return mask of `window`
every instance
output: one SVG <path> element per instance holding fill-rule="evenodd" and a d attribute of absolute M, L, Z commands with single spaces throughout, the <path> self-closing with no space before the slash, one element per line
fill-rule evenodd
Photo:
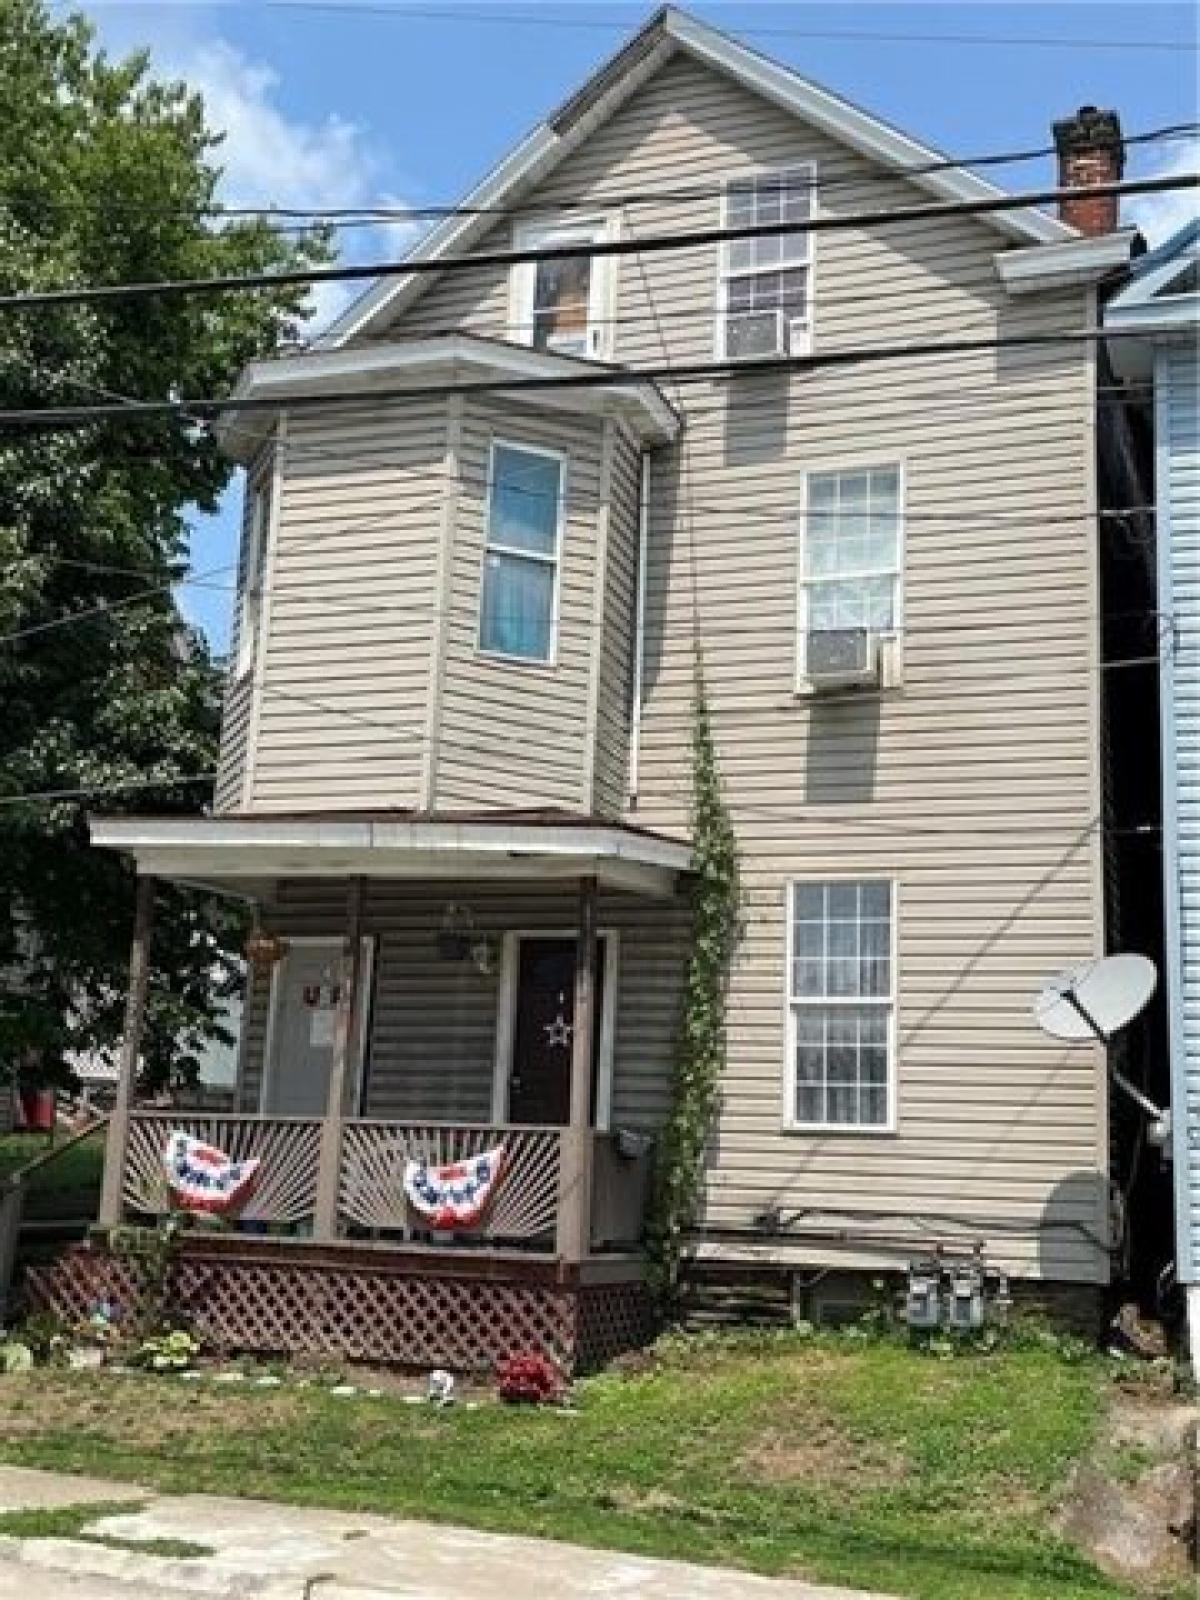
<path fill-rule="evenodd" d="M 539 349 L 567 355 L 594 357 L 604 353 L 608 345 L 606 315 L 609 260 L 578 256 L 554 259 L 549 257 L 516 266 L 514 280 L 514 337 Z M 596 242 L 609 236 L 608 219 L 591 219 L 550 224 L 534 224 L 516 231 L 516 249 L 542 250 L 557 244 L 576 246 Z"/>
<path fill-rule="evenodd" d="M 261 620 L 265 566 L 271 516 L 271 490 L 269 473 L 246 489 L 249 499 L 244 562 L 238 626 L 237 677 L 243 677 L 252 671 L 255 665 Z"/>
<path fill-rule="evenodd" d="M 559 550 L 563 507 L 565 463 L 561 455 L 541 450 L 496 442 L 491 455 L 489 503 L 481 598 L 479 645 L 485 652 L 532 661 L 550 662 L 554 656 Z"/>
<path fill-rule="evenodd" d="M 730 360 L 740 355 L 804 354 L 811 346 L 812 234 L 803 232 L 727 241 L 722 251 L 720 296 L 721 354 Z M 724 226 L 732 228 L 807 221 L 812 215 L 816 168 L 808 165 L 729 182 L 725 189 Z"/>
<path fill-rule="evenodd" d="M 857 629 L 887 634 L 896 630 L 900 622 L 901 472 L 897 465 L 854 470 L 813 472 L 807 476 L 801 547 L 800 638 L 800 675 L 803 679 L 807 637 L 810 633 Z"/>
<path fill-rule="evenodd" d="M 889 1129 L 893 1124 L 894 996 L 893 887 L 889 880 L 793 882 L 789 896 L 787 1122 L 798 1127 Z"/>

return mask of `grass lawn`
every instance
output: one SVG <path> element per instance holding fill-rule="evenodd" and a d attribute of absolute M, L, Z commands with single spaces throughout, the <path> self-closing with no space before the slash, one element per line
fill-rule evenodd
<path fill-rule="evenodd" d="M 60 1209 L 65 1201 L 78 1198 L 81 1208 L 77 1214 L 86 1215 L 94 1208 L 101 1184 L 104 1152 L 104 1133 L 98 1132 L 47 1163 L 33 1174 L 27 1183 L 27 1195 L 32 1197 L 29 1210 L 35 1215 L 48 1206 Z M 53 1148 L 45 1134 L 31 1133 L 15 1133 L 0 1137 L 0 1180 Z"/>
<path fill-rule="evenodd" d="M 265 1389 L 143 1376 L 41 1372 L 0 1380 L 0 1460 L 127 1479 L 169 1491 L 211 1491 L 420 1517 L 841 1583 L 929 1600 L 1096 1600 L 1125 1594 L 1051 1530 L 1069 1469 L 1094 1438 L 1110 1379 L 1100 1358 L 1069 1362 L 1052 1349 L 1032 1348 L 940 1360 L 893 1343 L 778 1336 L 732 1340 L 671 1341 L 644 1371 L 604 1375 L 580 1384 L 577 1415 L 484 1405 L 440 1411 L 402 1404 L 397 1396 L 342 1398 L 317 1385 Z"/>

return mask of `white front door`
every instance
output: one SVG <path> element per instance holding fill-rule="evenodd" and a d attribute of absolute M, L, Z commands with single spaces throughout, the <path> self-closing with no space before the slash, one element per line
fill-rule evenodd
<path fill-rule="evenodd" d="M 343 964 L 341 939 L 294 940 L 274 972 L 262 1100 L 263 1113 L 284 1116 L 322 1116 L 326 1113 Z M 351 1040 L 344 1106 L 346 1114 L 354 1114 L 359 1104 L 364 1023 L 368 1013 L 372 970 L 372 941 L 364 939 L 360 973 L 360 1001 Z"/>

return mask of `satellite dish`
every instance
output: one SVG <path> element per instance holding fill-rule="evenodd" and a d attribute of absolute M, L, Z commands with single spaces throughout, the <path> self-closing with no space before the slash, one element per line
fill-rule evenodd
<path fill-rule="evenodd" d="M 1033 1007 L 1036 1022 L 1047 1034 L 1068 1041 L 1108 1040 L 1142 1011 L 1155 991 L 1158 976 L 1153 962 L 1141 955 L 1121 954 L 1094 961 L 1049 981 L 1040 992 Z"/>

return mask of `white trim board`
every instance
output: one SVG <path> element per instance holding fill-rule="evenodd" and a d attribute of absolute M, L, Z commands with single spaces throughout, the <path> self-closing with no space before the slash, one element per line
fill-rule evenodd
<path fill-rule="evenodd" d="M 520 942 L 526 940 L 570 941 L 577 937 L 577 929 L 569 927 L 507 930 L 503 935 L 497 1002 L 492 1092 L 492 1116 L 495 1123 L 505 1124 L 508 1120 L 508 1087 L 511 1074 L 518 992 Z M 611 1120 L 617 987 L 619 980 L 619 955 L 620 935 L 617 929 L 606 926 L 597 929 L 597 943 L 603 947 L 603 992 L 601 1008 L 596 1093 L 595 1131 L 609 1132 Z"/>
<path fill-rule="evenodd" d="M 492 224 L 491 208 L 506 205 L 550 174 L 575 148 L 620 108 L 645 79 L 647 64 L 652 71 L 684 52 L 853 150 L 892 169 L 924 167 L 946 160 L 944 154 L 896 129 L 879 118 L 690 15 L 668 5 L 596 70 L 568 102 L 535 128 L 462 200 L 463 209 L 437 227 L 411 252 L 411 259 L 427 261 L 467 252 Z M 438 274 L 382 279 L 357 300 L 314 344 L 315 349 L 333 350 L 374 332 L 416 301 Z M 1020 244 L 1050 244 L 1079 237 L 1075 229 L 1039 209 L 1026 207 L 980 217 L 981 222 Z M 979 201 L 1001 197 L 1004 191 L 965 168 L 952 167 L 912 174 L 908 181 L 942 201 Z"/>

